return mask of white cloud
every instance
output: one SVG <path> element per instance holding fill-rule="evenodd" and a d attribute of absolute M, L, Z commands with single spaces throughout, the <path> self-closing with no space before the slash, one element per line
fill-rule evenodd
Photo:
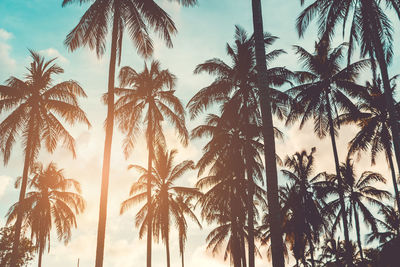
<path fill-rule="evenodd" d="M 1 81 L 10 75 L 11 75 L 14 70 L 16 66 L 16 61 L 11 57 L 11 53 L 12 47 L 6 42 L 13 37 L 12 33 L 8 32 L 0 27 L 0 79 Z"/>
<path fill-rule="evenodd" d="M 59 61 L 63 63 L 67 63 L 69 62 L 68 59 L 63 56 L 57 49 L 53 48 L 49 48 L 47 49 L 38 51 L 42 54 L 48 57 L 54 58 L 56 57 Z"/>
<path fill-rule="evenodd" d="M 0 175 L 0 198 L 2 197 L 11 180 L 12 179 L 8 176 Z"/>
<path fill-rule="evenodd" d="M 0 28 L 0 39 L 4 40 L 8 40 L 12 38 L 13 37 L 12 33 L 8 32 L 5 30 L 4 29 Z"/>

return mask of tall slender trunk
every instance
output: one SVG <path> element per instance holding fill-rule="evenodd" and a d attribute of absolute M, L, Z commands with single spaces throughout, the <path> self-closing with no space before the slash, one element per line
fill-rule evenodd
<path fill-rule="evenodd" d="M 241 251 L 239 242 L 238 231 L 237 221 L 235 211 L 234 213 L 236 207 L 234 199 L 234 193 L 232 192 L 232 188 L 229 189 L 230 199 L 230 213 L 231 225 L 232 245 L 231 252 L 233 259 L 234 267 L 241 267 Z"/>
<path fill-rule="evenodd" d="M 364 257 L 362 247 L 360 233 L 360 226 L 359 217 L 356 208 L 355 203 L 352 203 L 354 215 L 355 220 L 356 232 L 357 238 L 357 242 L 360 253 L 360 255 L 362 263 L 364 263 Z"/>
<path fill-rule="evenodd" d="M 19 198 L 19 203 L 22 203 L 24 201 L 27 187 L 29 168 L 30 170 L 30 163 L 32 160 L 32 129 L 31 126 L 29 132 L 26 146 L 26 150 L 23 171 L 22 180 Z M 23 210 L 19 209 L 17 212 L 17 217 L 16 222 L 14 228 L 14 239 L 10 264 L 10 266 L 16 266 L 18 258 L 21 231 L 23 215 Z M 33 122 L 31 120 L 30 124 Z"/>
<path fill-rule="evenodd" d="M 384 90 L 385 101 L 389 115 L 389 123 L 392 135 L 393 140 L 393 144 L 397 165 L 398 169 L 398 173 L 400 173 L 400 131 L 398 123 L 398 115 L 396 112 L 394 104 L 388 71 L 388 67 L 384 53 L 383 46 L 381 39 L 378 32 L 377 25 L 379 25 L 379 21 L 373 21 L 377 18 L 371 13 L 372 22 L 371 20 L 371 25 L 373 33 L 373 40 L 374 49 L 380 69 Z M 370 0 L 370 5 L 373 7 L 374 1 Z M 399 195 L 396 195 L 397 201 L 399 201 Z"/>
<path fill-rule="evenodd" d="M 352 261 L 352 255 L 350 254 L 351 248 L 347 219 L 347 216 L 345 208 L 344 195 L 342 178 L 340 174 L 340 169 L 339 160 L 336 143 L 335 137 L 333 120 L 332 115 L 330 101 L 328 93 L 325 94 L 325 95 L 328 108 L 327 109 L 328 113 L 329 129 L 331 140 L 334 157 L 335 164 L 336 170 L 336 174 L 338 185 L 339 195 L 339 199 L 342 212 L 342 219 L 344 236 L 345 240 L 346 255 L 346 262 L 347 266 L 353 266 Z"/>
<path fill-rule="evenodd" d="M 240 244 L 241 250 L 242 266 L 243 267 L 247 267 L 246 256 L 246 249 L 244 237 L 244 231 L 243 234 L 241 236 L 241 240 Z"/>
<path fill-rule="evenodd" d="M 184 248 L 182 248 L 181 253 L 181 267 L 184 267 Z"/>
<path fill-rule="evenodd" d="M 170 254 L 169 239 L 169 233 L 166 233 L 166 251 L 167 263 L 167 267 L 170 267 Z"/>
<path fill-rule="evenodd" d="M 42 263 L 43 249 L 41 244 L 39 247 L 38 263 L 38 267 L 41 267 L 42 265 Z"/>
<path fill-rule="evenodd" d="M 391 172 L 392 181 L 394 189 L 396 201 L 398 207 L 400 210 L 400 200 L 399 191 L 397 183 L 397 179 L 396 177 L 394 163 L 392 157 L 392 156 L 388 151 L 387 153 L 387 157 L 388 159 Z"/>
<path fill-rule="evenodd" d="M 249 267 L 255 267 L 255 253 L 254 232 L 254 211 L 253 207 L 254 199 L 254 183 L 253 178 L 250 171 L 247 172 L 248 188 L 248 198 L 247 202 L 248 218 L 248 251 L 249 263 Z"/>
<path fill-rule="evenodd" d="M 97 239 L 97 243 L 95 267 L 103 267 L 105 237 L 107 213 L 108 192 L 110 167 L 111 153 L 114 119 L 114 92 L 115 80 L 116 58 L 117 33 L 118 31 L 118 16 L 119 18 L 118 9 L 115 2 L 114 5 L 114 16 L 112 30 L 111 53 L 109 66 L 108 89 L 107 114 L 106 126 L 105 141 L 103 156 L 102 178 L 100 200 L 99 217 Z"/>
<path fill-rule="evenodd" d="M 148 210 L 147 233 L 147 267 L 151 267 L 152 263 L 152 221 L 153 221 L 152 217 L 151 192 L 151 182 L 150 175 L 147 180 L 147 200 Z M 153 136 L 151 116 L 148 119 L 148 145 L 148 174 L 151 175 L 152 171 L 152 166 L 154 147 L 153 140 Z M 150 113 L 152 112 L 148 111 L 150 115 Z"/>
<path fill-rule="evenodd" d="M 266 170 L 267 190 L 267 197 L 269 213 L 269 219 L 271 235 L 271 247 L 273 267 L 284 267 L 284 261 L 280 209 L 278 194 L 278 186 L 275 147 L 274 133 L 269 92 L 270 91 L 267 85 L 266 69 L 267 71 L 266 62 L 263 26 L 261 4 L 260 0 L 252 0 L 253 21 L 257 70 L 258 70 L 257 74 L 261 112 L 262 114 L 262 129 L 264 140 L 264 150 Z"/>
<path fill-rule="evenodd" d="M 314 251 L 314 249 L 315 251 L 314 246 L 311 234 L 311 230 L 309 228 L 307 235 L 308 242 L 310 247 L 310 254 L 312 267 L 316 267 L 315 266 Z"/>

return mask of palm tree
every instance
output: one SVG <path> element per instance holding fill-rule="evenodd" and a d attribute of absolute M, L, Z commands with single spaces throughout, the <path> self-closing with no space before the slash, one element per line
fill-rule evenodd
<path fill-rule="evenodd" d="M 351 96 L 357 96 L 363 88 L 355 83 L 358 76 L 358 72 L 369 65 L 369 60 L 364 60 L 353 63 L 341 70 L 340 63 L 343 56 L 344 45 L 341 45 L 334 49 L 331 49 L 329 42 L 323 38 L 315 46 L 315 53 L 311 54 L 303 48 L 299 46 L 295 46 L 295 50 L 307 71 L 298 72 L 299 79 L 302 84 L 287 91 L 289 94 L 294 96 L 295 103 L 288 117 L 287 123 L 292 123 L 300 118 L 300 129 L 304 126 L 305 122 L 311 118 L 314 118 L 314 130 L 319 138 L 324 138 L 329 131 L 334 157 L 341 206 L 344 207 L 344 199 L 342 182 L 342 178 L 340 177 L 339 158 L 336 145 L 336 129 L 334 123 L 335 112 L 337 117 L 338 110 L 353 112 L 357 112 L 357 108 L 349 99 L 345 93 Z M 345 238 L 345 243 L 350 247 L 349 233 L 345 214 L 342 214 L 342 218 Z M 350 256 L 348 256 L 348 263 L 351 264 Z"/>
<path fill-rule="evenodd" d="M 355 172 L 353 163 L 351 159 L 347 158 L 346 162 L 339 167 L 344 181 L 344 192 L 346 205 L 344 212 L 337 198 L 331 201 L 327 204 L 326 211 L 327 214 L 331 214 L 336 217 L 332 227 L 335 232 L 340 215 L 341 214 L 346 213 L 350 223 L 354 214 L 354 218 L 357 240 L 357 244 L 360 254 L 361 262 L 364 262 L 364 258 L 360 233 L 360 214 L 362 215 L 364 223 L 371 228 L 373 232 L 377 232 L 377 222 L 376 218 L 366 203 L 379 208 L 383 208 L 385 206 L 383 200 L 391 198 L 391 194 L 387 191 L 382 189 L 378 189 L 379 183 L 386 183 L 386 179 L 381 174 L 368 171 L 363 172 L 361 176 L 357 179 Z M 327 195 L 324 194 L 323 198 L 329 195 L 338 195 L 338 190 L 333 182 L 329 188 L 329 186 L 325 189 Z M 336 180 L 336 176 L 332 176 L 330 181 Z"/>
<path fill-rule="evenodd" d="M 181 261 L 182 267 L 184 267 L 184 254 L 185 246 L 187 238 L 187 233 L 188 225 L 186 220 L 185 215 L 189 216 L 193 220 L 198 223 L 199 227 L 202 228 L 202 227 L 193 211 L 195 207 L 192 203 L 195 199 L 195 196 L 191 195 L 179 194 L 179 192 L 175 199 L 176 203 L 181 207 L 181 214 L 183 215 L 180 220 L 180 222 L 178 226 L 179 248 L 181 257 Z"/>
<path fill-rule="evenodd" d="M 283 247 L 280 212 L 277 171 L 275 153 L 275 145 L 273 125 L 271 110 L 271 90 L 265 82 L 267 79 L 266 74 L 267 70 L 266 61 L 265 48 L 263 40 L 263 25 L 261 4 L 261 0 L 252 0 L 253 23 L 255 44 L 255 49 L 256 63 L 258 71 L 257 73 L 259 93 L 259 100 L 262 117 L 262 130 L 264 142 L 264 150 L 266 170 L 267 184 L 268 191 L 267 192 L 268 207 L 270 216 L 272 259 L 274 267 L 284 267 L 284 262 Z"/>
<path fill-rule="evenodd" d="M 381 89 L 379 80 L 372 84 L 368 83 L 365 89 L 359 96 L 359 104 L 358 104 L 360 112 L 354 113 L 345 113 L 339 116 L 338 120 L 340 124 L 356 123 L 360 130 L 353 139 L 349 142 L 349 154 L 350 156 L 357 152 L 371 150 L 371 163 L 375 165 L 375 160 L 379 151 L 384 151 L 391 171 L 392 181 L 394 189 L 397 205 L 400 206 L 400 197 L 397 182 L 396 174 L 393 159 L 392 148 L 393 144 L 390 128 L 389 116 L 384 94 Z M 399 76 L 395 76 L 390 79 L 393 86 L 392 89 L 392 93 L 394 91 L 396 84 L 394 83 Z M 399 112 L 400 104 L 396 102 L 395 109 Z"/>
<path fill-rule="evenodd" d="M 115 88 L 115 93 L 119 97 L 115 105 L 115 117 L 119 127 L 125 135 L 123 144 L 125 156 L 129 155 L 134 147 L 135 139 L 141 127 L 142 122 L 146 124 L 146 135 L 148 151 L 148 169 L 151 170 L 154 156 L 154 144 L 157 142 L 165 143 L 163 134 L 162 125 L 164 118 L 168 120 L 176 130 L 181 141 L 185 145 L 187 145 L 188 136 L 188 132 L 185 125 L 185 111 L 180 101 L 174 94 L 174 89 L 176 77 L 167 70 L 161 70 L 159 61 L 151 61 L 150 69 L 145 62 L 144 71 L 139 73 L 127 66 L 122 68 L 119 75 L 121 88 Z M 147 249 L 151 251 L 152 229 L 150 225 L 151 221 L 147 221 L 149 224 L 147 234 Z M 148 191 L 147 198 L 149 205 L 151 205 L 151 181 L 149 180 L 147 186 Z M 109 94 L 106 94 L 104 100 L 108 102 Z"/>
<path fill-rule="evenodd" d="M 31 239 L 35 239 L 35 245 L 39 255 L 38 266 L 42 267 L 42 258 L 46 244 L 50 252 L 50 235 L 53 223 L 56 227 L 59 241 L 64 241 L 65 245 L 71 240 L 71 227 L 77 227 L 76 219 L 76 215 L 84 211 L 85 206 L 85 202 L 81 196 L 80 184 L 76 180 L 65 177 L 62 169 L 57 169 L 56 163 L 51 163 L 44 169 L 42 164 L 35 164 L 31 170 L 33 177 L 29 179 L 29 186 L 33 191 L 28 192 L 26 198 L 22 202 L 18 202 L 11 206 L 7 214 L 7 225 L 16 220 L 19 214 L 24 214 L 23 220 L 31 232 Z M 20 187 L 21 177 L 16 182 L 16 187 Z M 70 188 L 74 189 L 76 192 L 69 191 Z"/>
<path fill-rule="evenodd" d="M 304 150 L 296 153 L 291 157 L 287 157 L 284 162 L 284 165 L 289 169 L 283 169 L 282 173 L 293 183 L 292 188 L 294 189 L 288 191 L 291 193 L 284 205 L 284 209 L 288 210 L 292 210 L 295 229 L 297 235 L 303 235 L 304 246 L 307 242 L 310 249 L 311 263 L 313 267 L 315 266 L 314 255 L 315 248 L 313 243 L 319 239 L 318 233 L 322 232 L 327 225 L 326 221 L 321 214 L 322 207 L 319 199 L 316 198 L 316 194 L 323 186 L 321 183 L 320 178 L 325 176 L 325 173 L 319 173 L 315 176 L 311 177 L 314 170 L 314 154 L 316 149 L 312 148 L 310 153 L 308 153 Z"/>
<path fill-rule="evenodd" d="M 399 234 L 400 225 L 400 221 L 398 211 L 391 206 L 387 205 L 385 206 L 381 206 L 379 210 L 379 214 L 384 218 L 381 219 L 377 219 L 377 223 L 379 227 L 377 229 L 373 229 L 373 231 L 367 235 L 367 243 L 371 243 L 375 241 L 378 241 L 381 247 L 387 243 L 398 238 Z"/>
<path fill-rule="evenodd" d="M 96 51 L 98 57 L 102 56 L 105 52 L 108 28 L 111 27 L 111 40 L 110 59 L 108 81 L 108 91 L 106 133 L 105 139 L 101 190 L 98 232 L 96 256 L 96 267 L 103 267 L 105 233 L 107 212 L 107 205 L 111 150 L 114 121 L 114 101 L 115 71 L 117 60 L 119 65 L 121 59 L 123 34 L 127 30 L 132 41 L 139 54 L 145 57 L 151 56 L 153 49 L 153 44 L 149 34 L 149 28 L 153 29 L 161 38 L 165 40 L 167 46 L 172 47 L 171 35 L 176 34 L 177 30 L 174 23 L 169 15 L 154 1 L 130 0 L 93 0 L 91 5 L 75 28 L 68 34 L 65 41 L 65 45 L 72 51 L 82 46 L 87 46 L 91 49 Z M 151 240 L 147 244 L 147 267 L 151 267 Z M 198 0 L 174 0 L 185 6 L 191 6 L 196 4 Z M 75 2 L 82 4 L 89 1 L 77 0 L 63 0 L 62 6 Z"/>
<path fill-rule="evenodd" d="M 36 52 L 30 51 L 33 61 L 28 69 L 25 82 L 15 77 L 11 77 L 7 80 L 6 85 L 0 86 L 0 113 L 10 111 L 6 118 L 0 123 L 0 148 L 4 161 L 4 165 L 8 162 L 12 149 L 17 137 L 21 135 L 24 151 L 24 163 L 19 200 L 20 204 L 24 201 L 28 179 L 28 175 L 30 168 L 37 157 L 43 142 L 46 148 L 51 154 L 56 148 L 59 140 L 63 140 L 63 145 L 72 152 L 73 157 L 75 157 L 75 142 L 73 138 L 61 122 L 60 119 L 71 125 L 81 121 L 90 127 L 90 124 L 85 114 L 78 104 L 78 97 L 86 97 L 86 94 L 76 81 L 68 80 L 54 85 L 53 78 L 56 74 L 64 73 L 63 69 L 54 63 L 55 58 L 47 61 Z M 13 246 L 13 255 L 10 262 L 11 266 L 16 266 L 17 254 L 20 237 L 23 213 L 17 214 L 15 226 L 15 238 Z"/>
<path fill-rule="evenodd" d="M 130 192 L 130 198 L 122 202 L 120 213 L 122 214 L 133 205 L 141 202 L 146 199 L 149 179 L 151 182 L 151 197 L 152 201 L 151 205 L 147 202 L 136 215 L 136 226 L 140 228 L 139 233 L 141 238 L 145 232 L 149 230 L 149 225 L 153 230 L 153 235 L 158 243 L 159 237 L 164 241 L 166 248 L 167 262 L 167 266 L 170 267 L 170 260 L 169 235 L 171 227 L 171 222 L 178 226 L 178 231 L 182 231 L 181 226 L 187 224 L 184 217 L 186 213 L 188 215 L 200 226 L 201 226 L 191 209 L 191 203 L 179 200 L 178 197 L 188 198 L 191 199 L 200 197 L 201 193 L 195 188 L 179 186 L 175 186 L 174 183 L 179 178 L 194 167 L 194 163 L 188 160 L 184 161 L 177 165 L 173 165 L 177 150 L 166 151 L 165 147 L 159 146 L 155 154 L 154 167 L 150 175 L 144 167 L 130 164 L 130 168 L 134 168 L 142 174 L 138 180 L 132 186 Z"/>
<path fill-rule="evenodd" d="M 398 124 L 399 116 L 395 107 L 388 71 L 388 66 L 391 62 L 393 54 L 393 30 L 391 22 L 383 7 L 394 9 L 400 19 L 400 5 L 399 1 L 393 0 L 375 1 L 377 0 L 334 1 L 326 0 L 317 0 L 305 8 L 298 20 L 298 31 L 301 36 L 304 33 L 311 20 L 316 16 L 320 16 L 320 32 L 328 36 L 333 36 L 336 26 L 343 23 L 343 37 L 347 28 L 350 28 L 349 37 L 349 43 L 350 47 L 348 57 L 348 61 L 350 61 L 351 53 L 356 43 L 360 44 L 360 51 L 362 57 L 369 55 L 373 62 L 372 67 L 375 76 L 376 61 L 378 62 L 383 83 L 384 95 L 388 113 L 389 113 L 389 124 L 392 134 L 394 150 L 397 162 L 399 172 L 400 174 L 400 129 Z"/>
<path fill-rule="evenodd" d="M 196 66 L 194 73 L 197 74 L 205 72 L 216 77 L 214 81 L 208 86 L 202 89 L 192 97 L 187 106 L 193 118 L 213 104 L 223 104 L 223 113 L 222 117 L 228 120 L 232 120 L 238 114 L 244 117 L 250 122 L 255 122 L 261 125 L 261 114 L 258 106 L 259 98 L 259 94 L 257 86 L 257 76 L 254 47 L 254 36 L 249 37 L 243 28 L 236 26 L 235 31 L 235 41 L 234 45 L 227 44 L 227 53 L 233 63 L 230 65 L 218 58 L 214 58 Z M 276 89 L 271 89 L 272 98 L 272 110 L 279 118 L 283 118 L 286 114 L 289 101 L 289 97 Z M 280 86 L 285 83 L 290 83 L 289 79 L 294 75 L 285 68 L 277 67 L 272 68 L 267 71 L 268 82 L 269 86 Z M 249 209 L 248 225 L 249 235 L 249 266 L 254 266 L 254 256 L 255 252 L 254 241 L 254 234 L 252 228 L 254 230 L 252 209 Z M 269 63 L 285 51 L 278 49 L 270 52 L 266 55 L 267 63 Z M 264 36 L 264 42 L 269 46 L 278 38 L 267 33 Z M 248 197 L 248 203 L 252 202 L 253 193 L 250 185 Z M 248 173 L 247 176 L 251 178 L 252 174 Z"/>
<path fill-rule="evenodd" d="M 210 113 L 206 119 L 206 123 L 193 129 L 191 138 L 211 137 L 211 140 L 203 147 L 203 155 L 197 165 L 200 177 L 208 167 L 211 167 L 207 176 L 200 179 L 196 186 L 207 191 L 199 201 L 202 209 L 202 216 L 209 223 L 217 222 L 220 226 L 213 230 L 208 236 L 207 240 L 214 253 L 218 251 L 224 240 L 229 239 L 225 252 L 225 259 L 230 255 L 235 266 L 241 266 L 245 262 L 244 247 L 245 238 L 250 245 L 250 233 L 257 213 L 253 199 L 248 197 L 254 195 L 259 201 L 264 202 L 261 195 L 265 192 L 255 182 L 262 180 L 262 173 L 263 167 L 261 156 L 263 146 L 259 139 L 261 139 L 261 127 L 254 123 L 249 123 L 243 114 L 229 115 L 226 109 L 221 117 Z M 246 228 L 245 219 L 246 213 L 248 215 Z"/>

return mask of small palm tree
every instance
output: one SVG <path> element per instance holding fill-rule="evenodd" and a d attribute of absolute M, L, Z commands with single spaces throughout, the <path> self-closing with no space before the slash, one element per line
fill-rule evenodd
<path fill-rule="evenodd" d="M 110 60 L 108 78 L 108 90 L 106 134 L 105 138 L 100 205 L 97 247 L 96 254 L 96 267 L 103 267 L 103 262 L 107 206 L 107 202 L 109 178 L 111 151 L 114 120 L 114 103 L 115 71 L 118 59 L 118 66 L 121 61 L 123 38 L 126 29 L 139 54 L 145 57 L 151 56 L 153 51 L 153 44 L 149 34 L 149 28 L 158 33 L 161 38 L 165 40 L 167 46 L 172 48 L 172 35 L 176 34 L 177 30 L 173 21 L 169 15 L 154 1 L 128 0 L 91 0 L 92 3 L 80 20 L 76 27 L 68 34 L 65 41 L 65 45 L 72 51 L 82 46 L 87 46 L 92 50 L 96 50 L 97 56 L 102 56 L 105 52 L 107 37 L 107 32 L 111 27 L 111 39 Z M 196 4 L 198 0 L 174 0 L 185 6 L 191 6 Z M 151 240 L 147 248 L 147 267 L 151 267 Z M 64 6 L 75 2 L 81 4 L 90 1 L 76 0 L 63 0 L 62 5 Z"/>
<path fill-rule="evenodd" d="M 321 178 L 325 176 L 325 173 L 319 173 L 313 177 L 312 177 L 314 169 L 314 154 L 316 149 L 312 148 L 310 153 L 308 153 L 304 150 L 296 153 L 291 157 L 287 157 L 284 162 L 284 165 L 289 169 L 283 169 L 282 172 L 293 184 L 293 189 L 288 191 L 292 194 L 288 198 L 286 203 L 283 204 L 285 210 L 292 210 L 296 235 L 303 235 L 304 245 L 305 246 L 307 242 L 310 249 L 311 263 L 313 267 L 315 266 L 314 255 L 315 250 L 314 243 L 318 241 L 319 238 L 318 233 L 322 232 L 326 229 L 327 223 L 321 213 L 322 208 L 321 201 L 316 196 L 317 192 L 324 187 L 321 183 Z M 303 261 L 305 262 L 304 254 L 306 249 L 303 249 Z"/>
<path fill-rule="evenodd" d="M 159 146 L 155 154 L 154 167 L 150 175 L 144 167 L 133 165 L 128 166 L 137 170 L 142 174 L 138 180 L 132 186 L 130 192 L 130 198 L 122 202 L 120 213 L 122 214 L 133 205 L 141 202 L 146 199 L 148 181 L 151 181 L 151 205 L 147 202 L 136 215 L 136 226 L 140 228 L 139 232 L 140 238 L 151 226 L 153 235 L 157 242 L 161 238 L 165 243 L 167 259 L 167 266 L 170 267 L 170 249 L 169 244 L 170 236 L 171 222 L 178 226 L 178 230 L 182 233 L 182 226 L 186 225 L 185 215 L 188 215 L 200 226 L 199 222 L 191 209 L 191 203 L 180 200 L 181 197 L 192 199 L 200 197 L 201 193 L 195 188 L 179 186 L 175 185 L 176 180 L 194 167 L 193 162 L 188 160 L 184 161 L 179 164 L 174 166 L 174 159 L 178 150 L 165 151 L 165 147 Z"/>
<path fill-rule="evenodd" d="M 30 51 L 33 61 L 28 69 L 28 73 L 24 81 L 14 77 L 10 77 L 5 85 L 0 85 L 0 113 L 10 111 L 6 118 L 0 123 L 0 150 L 6 165 L 18 136 L 21 136 L 24 149 L 24 162 L 21 187 L 19 198 L 19 202 L 22 203 L 25 197 L 29 171 L 33 163 L 36 159 L 42 145 L 51 153 L 55 150 L 59 141 L 62 140 L 65 147 L 72 152 L 73 157 L 75 157 L 75 143 L 74 139 L 62 123 L 60 119 L 71 125 L 77 122 L 82 122 L 90 128 L 90 124 L 85 113 L 80 107 L 78 101 L 78 97 L 86 97 L 86 94 L 76 81 L 70 80 L 55 84 L 53 79 L 55 75 L 63 73 L 63 69 L 54 63 L 55 59 L 47 61 L 36 52 Z M 15 238 L 13 246 L 13 255 L 10 262 L 11 266 L 15 266 L 19 242 L 23 214 L 21 213 L 16 217 L 15 232 Z"/>
<path fill-rule="evenodd" d="M 42 164 L 35 164 L 32 171 L 33 177 L 29 179 L 29 188 L 34 189 L 28 192 L 26 198 L 21 202 L 15 203 L 9 210 L 7 214 L 7 224 L 11 223 L 17 219 L 18 214 L 24 214 L 23 220 L 26 225 L 31 231 L 31 239 L 35 239 L 35 245 L 39 255 L 38 266 L 42 267 L 42 258 L 46 245 L 50 252 L 50 235 L 53 224 L 55 225 L 59 240 L 67 244 L 71 238 L 71 229 L 77 226 L 76 215 L 84 211 L 85 207 L 85 202 L 81 195 L 80 183 L 73 179 L 66 178 L 62 169 L 57 169 L 56 163 L 51 163 L 44 169 Z M 16 180 L 16 187 L 19 187 L 22 177 Z M 76 192 L 68 191 L 73 188 Z"/>
<path fill-rule="evenodd" d="M 362 215 L 364 223 L 371 228 L 373 232 L 377 232 L 377 220 L 366 203 L 382 209 L 385 205 L 383 201 L 392 197 L 389 191 L 377 188 L 381 182 L 381 184 L 386 183 L 386 179 L 381 174 L 368 171 L 363 172 L 359 178 L 356 178 L 353 162 L 350 158 L 347 158 L 346 162 L 341 165 L 340 169 L 344 182 L 345 209 L 344 211 L 340 204 L 338 198 L 331 201 L 327 204 L 325 212 L 334 216 L 335 218 L 332 228 L 334 232 L 337 227 L 340 214 L 347 214 L 346 218 L 349 222 L 353 221 L 352 217 L 354 216 L 354 220 L 357 239 L 357 244 L 360 255 L 361 261 L 364 262 L 364 258 L 361 240 L 361 232 L 360 227 L 361 225 L 360 214 Z M 330 183 L 331 187 L 326 187 L 326 195 L 322 195 L 322 197 L 326 197 L 328 195 L 338 195 L 338 191 L 337 187 L 334 183 Z M 336 180 L 336 176 L 331 176 L 329 181 Z"/>
<path fill-rule="evenodd" d="M 341 45 L 336 48 L 332 49 L 327 39 L 321 39 L 315 46 L 315 53 L 310 53 L 300 46 L 294 46 L 306 71 L 298 72 L 299 79 L 302 84 L 286 91 L 294 97 L 294 105 L 288 117 L 287 123 L 291 123 L 300 119 L 300 129 L 304 126 L 305 122 L 311 118 L 314 118 L 314 130 L 318 137 L 323 138 L 329 133 L 331 141 L 338 184 L 340 201 L 341 206 L 344 207 L 343 182 L 340 176 L 340 171 L 339 158 L 336 143 L 336 128 L 334 122 L 334 115 L 338 116 L 338 110 L 353 112 L 357 112 L 356 106 L 349 100 L 348 95 L 356 97 L 363 88 L 355 83 L 360 70 L 369 66 L 369 60 L 364 60 L 353 63 L 342 69 L 340 63 L 343 56 L 345 46 Z M 349 232 L 345 214 L 341 214 L 345 239 L 345 243 L 350 246 Z M 348 255 L 348 262 L 352 261 Z"/>
<path fill-rule="evenodd" d="M 181 257 L 181 261 L 182 267 L 184 267 L 184 253 L 187 236 L 188 225 L 186 220 L 185 215 L 187 216 L 197 223 L 201 229 L 201 225 L 199 221 L 193 211 L 195 207 L 194 208 L 193 202 L 197 196 L 191 195 L 179 194 L 179 192 L 175 199 L 177 203 L 181 208 L 181 212 L 182 216 L 179 222 L 178 228 L 179 242 L 179 248 Z"/>
<path fill-rule="evenodd" d="M 187 145 L 188 136 L 188 132 L 185 125 L 185 112 L 181 102 L 174 94 L 174 89 L 176 77 L 167 70 L 161 70 L 159 61 L 152 61 L 149 68 L 146 63 L 144 69 L 140 74 L 130 67 L 123 67 L 120 72 L 120 80 L 121 88 L 116 88 L 115 93 L 119 97 L 115 105 L 115 116 L 119 127 L 125 135 L 123 147 L 126 158 L 133 149 L 135 143 L 135 139 L 141 128 L 141 124 L 146 124 L 146 128 L 145 132 L 147 141 L 148 153 L 148 169 L 151 170 L 154 156 L 154 144 L 157 142 L 165 143 L 163 132 L 162 123 L 166 118 L 176 130 L 181 141 L 185 145 Z M 148 225 L 147 248 L 151 251 L 152 228 Z M 151 206 L 151 181 L 149 180 L 147 186 L 147 201 Z M 104 100 L 108 101 L 109 94 L 106 94 Z"/>

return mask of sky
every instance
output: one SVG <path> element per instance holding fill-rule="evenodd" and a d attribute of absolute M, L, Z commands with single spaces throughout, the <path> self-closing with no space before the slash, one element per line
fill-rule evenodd
<path fill-rule="evenodd" d="M 89 5 L 70 5 L 62 9 L 61 1 L 47 0 L 1 0 L 0 5 L 0 85 L 12 75 L 23 79 L 30 60 L 28 48 L 37 51 L 49 59 L 57 56 L 57 62 L 66 71 L 56 78 L 56 82 L 72 79 L 78 81 L 89 97 L 80 102 L 93 126 L 89 129 L 80 124 L 69 128 L 76 140 L 77 150 L 76 160 L 61 146 L 51 155 L 42 150 L 38 160 L 46 164 L 52 161 L 62 168 L 67 176 L 78 180 L 82 186 L 83 195 L 87 203 L 85 212 L 77 217 L 79 227 L 73 231 L 71 242 L 66 246 L 57 240 L 57 236 L 52 232 L 51 253 L 43 255 L 44 266 L 75 267 L 79 258 L 81 267 L 94 265 L 104 138 L 103 124 L 107 108 L 99 101 L 107 86 L 108 62 L 108 49 L 102 58 L 97 58 L 95 53 L 84 47 L 71 53 L 63 44 L 64 38 L 77 23 Z M 155 52 L 152 58 L 159 60 L 163 68 L 167 68 L 178 77 L 176 93 L 185 105 L 194 94 L 212 81 L 212 77 L 205 75 L 194 75 L 193 71 L 196 65 L 214 57 L 229 61 L 225 54 L 226 42 L 232 42 L 235 25 L 242 25 L 250 34 L 252 30 L 251 0 L 199 0 L 198 7 L 184 8 L 167 0 L 158 0 L 159 4 L 171 15 L 177 26 L 179 32 L 173 39 L 174 47 L 170 49 L 154 35 Z M 120 203 L 128 197 L 129 188 L 138 175 L 126 169 L 129 164 L 146 165 L 147 153 L 144 136 L 140 137 L 133 153 L 128 159 L 124 158 L 121 147 L 122 134 L 116 129 L 113 141 L 104 266 L 118 266 L 123 267 L 144 266 L 146 258 L 146 241 L 138 239 L 138 232 L 134 225 L 135 208 L 119 216 Z M 292 51 L 292 44 L 300 45 L 311 51 L 316 40 L 315 29 L 312 25 L 304 38 L 299 39 L 295 29 L 295 20 L 301 9 L 299 1 L 262 0 L 265 30 L 279 37 L 273 48 L 283 48 L 288 52 L 273 63 L 277 66 L 284 66 L 292 70 L 300 70 L 296 57 Z M 297 125 L 285 129 L 282 122 L 276 121 L 276 125 L 285 133 L 284 139 L 277 142 L 277 152 L 282 158 L 298 151 L 316 146 L 316 171 L 334 171 L 333 156 L 328 139 L 320 140 L 312 133 L 312 124 L 306 125 L 303 131 L 299 131 Z M 14 188 L 15 178 L 22 175 L 23 157 L 21 146 L 16 143 L 8 166 L 0 165 L 0 227 L 5 224 L 5 215 L 9 207 L 17 201 L 19 190 Z M 212 227 L 203 222 L 203 230 L 190 223 L 186 253 L 186 266 L 229 266 L 229 262 L 224 262 L 221 254 L 213 256 L 206 248 L 205 238 Z M 194 141 L 184 148 L 179 143 L 173 130 L 166 125 L 165 129 L 169 148 L 180 149 L 175 163 L 188 159 L 196 161 L 200 158 L 204 140 Z M 144 60 L 138 55 L 125 34 L 121 66 L 130 66 L 139 71 L 143 69 Z M 387 166 L 382 156 L 375 166 L 371 167 L 368 157 L 364 155 L 356 166 L 360 175 L 363 170 L 378 171 L 390 179 Z M 352 127 L 343 127 L 340 132 L 338 143 L 340 160 L 344 162 L 348 141 L 354 136 L 356 129 Z M 163 244 L 157 244 L 153 250 L 153 267 L 165 266 L 165 254 Z M 171 235 L 172 267 L 180 263 L 177 234 L 174 230 Z M 190 172 L 177 182 L 182 185 L 194 185 L 197 179 L 197 172 Z M 389 71 L 391 75 L 399 73 L 400 64 L 394 62 Z M 187 120 L 188 130 L 192 129 L 201 122 L 201 118 L 193 121 Z M 399 36 L 395 36 L 395 57 L 400 54 Z M 267 261 L 263 249 L 263 259 L 257 258 L 257 266 L 264 266 Z M 342 43 L 342 39 L 335 39 L 336 44 Z M 393 28 L 399 28 L 397 21 Z"/>

